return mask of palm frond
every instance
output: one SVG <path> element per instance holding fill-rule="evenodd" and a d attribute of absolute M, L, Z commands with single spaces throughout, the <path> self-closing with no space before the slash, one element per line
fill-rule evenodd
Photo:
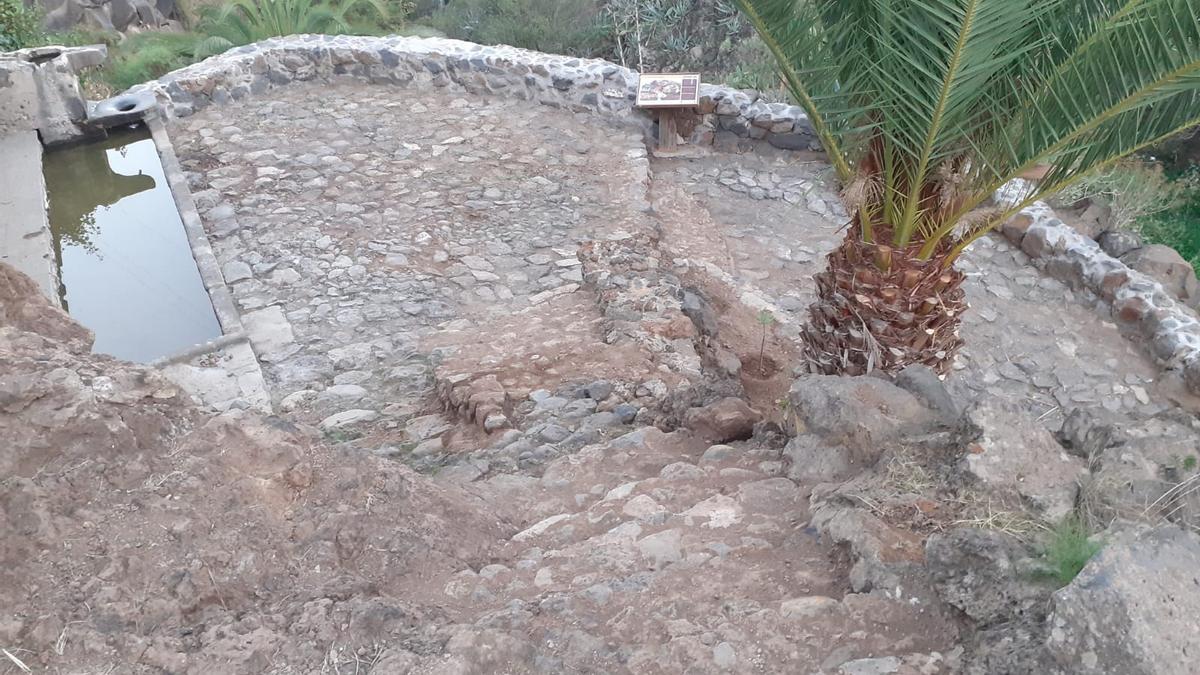
<path fill-rule="evenodd" d="M 968 226 L 966 236 L 956 233 L 963 218 L 1005 183 L 1037 165 L 1051 167 L 1027 200 L 1034 201 L 1200 120 L 1200 4 L 1194 0 L 736 0 L 768 46 L 793 98 L 805 109 L 843 184 L 868 175 L 882 187 L 853 204 L 864 240 L 885 232 L 899 249 L 914 247 L 919 258 L 951 256 L 999 220 Z"/>

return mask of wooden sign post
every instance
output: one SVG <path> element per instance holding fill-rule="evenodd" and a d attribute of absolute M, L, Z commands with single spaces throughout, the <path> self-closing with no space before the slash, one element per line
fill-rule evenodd
<path fill-rule="evenodd" d="M 675 149 L 677 142 L 677 115 L 684 110 L 693 109 L 699 104 L 700 88 L 700 75 L 687 73 L 646 73 L 640 75 L 637 100 L 637 107 L 656 110 L 658 122 L 658 151 L 669 151 Z"/>

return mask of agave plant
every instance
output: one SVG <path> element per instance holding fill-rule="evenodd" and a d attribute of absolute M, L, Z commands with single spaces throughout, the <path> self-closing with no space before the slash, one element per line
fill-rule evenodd
<path fill-rule="evenodd" d="M 959 327 L 966 304 L 956 260 L 968 245 L 1034 202 L 1063 189 L 1137 151 L 1200 122 L 1200 2 L 1188 0 L 736 0 L 771 52 L 789 93 L 807 113 L 839 182 L 850 219 L 846 240 L 828 256 L 827 269 L 816 276 L 818 295 L 804 333 L 807 357 L 818 372 L 856 374 L 876 369 L 891 371 L 919 362 L 945 373 L 961 344 Z M 995 190 L 1036 170 L 1041 179 L 1023 185 L 1013 206 L 991 206 Z"/>
<path fill-rule="evenodd" d="M 343 2 L 304 0 L 231 0 L 206 16 L 205 23 L 208 31 L 235 44 L 245 44 L 276 36 L 311 33 L 346 33 L 351 31 L 352 23 L 349 16 L 358 11 L 374 12 L 381 21 L 389 15 L 383 0 L 347 0 Z"/>

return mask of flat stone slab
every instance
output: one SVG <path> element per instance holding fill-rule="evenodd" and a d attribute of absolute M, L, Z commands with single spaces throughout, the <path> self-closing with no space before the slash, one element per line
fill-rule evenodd
<path fill-rule="evenodd" d="M 0 260 L 11 265 L 32 278 L 55 306 L 61 306 L 58 290 L 58 277 L 52 237 L 48 222 L 46 189 L 42 169 L 42 148 L 35 131 L 24 131 L 0 137 L 0 185 L 4 186 L 0 194 Z"/>

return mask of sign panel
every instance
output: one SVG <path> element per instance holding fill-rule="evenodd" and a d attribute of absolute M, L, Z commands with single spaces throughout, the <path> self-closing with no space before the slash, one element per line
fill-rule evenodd
<path fill-rule="evenodd" d="M 640 75 L 637 102 L 638 107 L 654 108 L 661 107 L 686 107 L 699 105 L 700 91 L 700 74 L 646 73 Z"/>

